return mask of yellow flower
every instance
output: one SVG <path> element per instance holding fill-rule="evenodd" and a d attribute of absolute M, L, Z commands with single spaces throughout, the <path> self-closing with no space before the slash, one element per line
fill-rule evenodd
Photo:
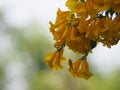
<path fill-rule="evenodd" d="M 81 68 L 81 69 L 79 70 L 78 77 L 88 80 L 86 79 L 89 79 L 93 74 L 89 72 L 89 69 L 88 64 L 86 60 L 83 60 Z"/>
<path fill-rule="evenodd" d="M 109 7 L 113 9 L 115 12 L 120 13 L 120 0 L 107 0 Z"/>
<path fill-rule="evenodd" d="M 66 41 L 66 45 L 75 52 L 83 54 L 85 54 L 85 53 L 90 51 L 91 50 L 89 40 L 90 39 L 86 38 L 84 33 L 78 33 L 80 32 L 77 33 L 78 37 L 77 35 L 75 40 L 70 40 Z"/>
<path fill-rule="evenodd" d="M 73 61 L 69 60 L 69 69 L 68 69 L 72 75 L 73 77 L 77 77 L 78 76 L 79 68 L 81 63 L 81 59 L 79 59 L 73 63 L 71 62 Z"/>
<path fill-rule="evenodd" d="M 67 0 L 66 5 L 72 12 L 78 12 L 76 13 L 86 12 L 87 10 L 84 3 L 83 3 L 79 0 L 80 1 L 76 0 Z"/>
<path fill-rule="evenodd" d="M 62 11 L 59 9 L 58 8 L 56 20 L 54 25 L 51 21 L 50 24 L 50 33 L 51 31 L 54 37 L 54 40 L 59 41 L 57 40 L 65 39 L 66 39 L 66 38 L 68 34 L 67 35 L 69 27 L 66 25 L 68 20 L 69 20 L 69 16 L 71 15 L 69 11 Z"/>
<path fill-rule="evenodd" d="M 81 78 L 86 79 L 86 80 L 90 78 L 93 74 L 90 73 L 89 70 L 88 64 L 86 60 L 87 59 L 82 58 L 80 59 L 79 59 L 73 63 L 71 62 L 73 61 L 69 60 L 69 69 L 68 69 L 72 75 L 73 77 L 77 77 Z"/>
<path fill-rule="evenodd" d="M 93 50 L 92 49 L 96 47 L 97 43 L 101 42 L 103 45 L 108 47 L 109 49 L 112 45 L 116 45 L 120 39 L 120 0 L 67 0 L 66 3 L 67 8 L 68 6 L 68 11 L 63 11 L 59 9 L 58 9 L 55 23 L 50 22 L 50 31 L 52 34 L 55 41 L 54 46 L 57 50 L 53 53 L 49 53 L 46 57 L 46 61 L 50 67 L 56 70 L 57 70 L 63 67 L 62 66 L 61 64 L 65 59 L 63 56 L 63 49 L 66 45 L 67 46 L 76 53 L 79 53 L 84 55 L 85 56 L 73 62 L 71 60 L 67 61 L 69 62 L 69 70 L 73 77 L 83 78 L 85 79 L 89 79 L 93 74 L 89 72 L 88 62 L 87 62 L 86 58 L 88 54 L 89 53 Z"/>
<path fill-rule="evenodd" d="M 64 59 L 66 58 L 62 57 L 63 53 L 63 47 L 59 52 L 58 50 L 56 51 L 52 54 L 50 53 L 46 55 L 45 59 L 49 66 L 54 69 L 57 70 L 59 70 L 61 67 L 62 69 L 62 67 L 61 63 L 66 60 Z"/>
<path fill-rule="evenodd" d="M 88 11 L 88 13 L 91 17 L 92 18 L 96 18 L 96 17 L 99 12 L 107 10 L 109 8 L 107 3 L 106 0 L 88 0 L 84 3 L 86 4 L 85 8 L 86 7 Z"/>
<path fill-rule="evenodd" d="M 120 24 L 119 20 L 120 22 L 120 17 L 119 16 L 113 19 L 114 20 L 109 19 L 109 17 L 104 18 L 103 25 L 105 26 L 103 26 L 106 30 L 104 32 L 100 33 L 98 41 L 102 43 L 103 43 L 103 45 L 108 47 L 109 49 L 112 45 L 116 45 L 120 39 L 119 36 L 120 38 Z M 114 26 L 116 27 L 113 27 Z"/>

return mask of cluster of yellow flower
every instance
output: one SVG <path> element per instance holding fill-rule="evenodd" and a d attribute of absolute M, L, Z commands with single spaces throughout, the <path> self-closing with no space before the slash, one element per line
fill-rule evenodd
<path fill-rule="evenodd" d="M 69 60 L 68 61 L 69 66 L 69 70 L 73 77 L 80 77 L 86 79 L 87 79 L 93 75 L 89 72 L 88 64 L 86 58 L 86 57 L 91 50 L 96 47 L 96 46 L 99 42 L 103 43 L 103 45 L 108 47 L 109 49 L 112 45 L 116 45 L 120 39 L 120 0 L 67 0 L 66 3 L 67 8 L 68 6 L 68 11 L 63 11 L 59 9 L 58 9 L 55 23 L 50 22 L 50 31 L 53 35 L 55 42 L 54 47 L 57 49 L 54 53 L 46 55 L 46 58 L 45 58 L 47 62 L 50 67 L 57 70 L 61 68 L 62 68 L 61 63 L 66 60 L 63 56 L 64 47 L 67 46 L 75 52 L 78 53 L 83 54 L 84 56 L 73 63 L 72 63 L 71 59 Z"/>

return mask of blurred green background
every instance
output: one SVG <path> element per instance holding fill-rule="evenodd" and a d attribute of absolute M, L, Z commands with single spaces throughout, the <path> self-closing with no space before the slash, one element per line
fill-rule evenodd
<path fill-rule="evenodd" d="M 44 59 L 45 55 L 49 52 L 54 52 L 52 36 L 49 32 L 49 20 L 54 20 L 55 18 L 55 14 L 58 6 L 56 5 L 64 5 L 65 0 L 57 1 L 53 0 L 51 4 L 49 0 L 47 0 L 43 1 L 43 3 L 38 0 L 25 0 L 21 1 L 21 3 L 22 4 L 16 2 L 20 2 L 20 0 L 11 0 L 12 4 L 11 2 L 7 0 L 3 0 L 3 1 L 4 2 L 0 1 L 0 52 L 0 90 L 120 90 L 120 77 L 119 79 L 120 73 L 120 54 L 119 56 L 120 51 L 119 44 L 115 46 L 111 47 L 114 49 L 108 49 L 102 46 L 101 44 L 93 50 L 93 53 L 88 56 L 88 61 L 90 65 L 91 72 L 95 75 L 88 80 L 85 80 L 77 78 L 72 78 L 70 74 L 67 69 L 68 68 L 67 64 L 63 65 L 66 67 L 62 70 L 58 71 L 57 72 L 50 69 L 47 65 Z M 75 59 L 79 58 L 79 55 L 75 54 L 70 50 L 69 51 L 66 47 L 65 55 L 67 58 L 71 58 Z M 28 16 L 24 16 L 24 13 L 25 13 L 24 8 L 27 8 L 26 10 L 30 12 L 30 13 L 25 14 Z M 38 6 L 43 4 L 42 8 Z M 29 10 L 29 6 L 27 9 L 28 4 L 31 8 Z M 33 17 L 40 17 L 39 19 Z M 21 5 L 25 6 L 24 7 L 23 9 Z M 14 11 L 16 10 L 17 11 L 15 14 Z M 14 8 L 14 10 L 9 8 Z M 55 6 L 56 7 L 51 7 L 51 6 Z M 36 12 L 32 11 L 36 10 Z M 33 16 L 31 15 L 29 14 L 33 14 Z M 26 17 L 31 16 L 28 18 Z M 20 4 L 20 6 L 16 6 L 19 5 Z M 35 2 L 34 4 L 32 3 Z M 56 9 L 51 9 L 54 8 Z"/>

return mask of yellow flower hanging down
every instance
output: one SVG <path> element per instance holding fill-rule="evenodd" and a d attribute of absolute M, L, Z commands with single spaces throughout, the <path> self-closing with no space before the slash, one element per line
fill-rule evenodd
<path fill-rule="evenodd" d="M 73 61 L 69 60 L 69 69 L 68 69 L 72 75 L 74 77 L 78 77 L 79 68 L 82 60 L 80 59 L 79 59 L 73 63 L 71 62 Z"/>
<path fill-rule="evenodd" d="M 63 55 L 63 51 L 64 49 L 59 50 L 61 51 L 56 50 L 54 53 L 50 53 L 46 55 L 45 59 L 49 66 L 54 69 L 56 70 L 60 70 L 58 69 L 62 68 L 62 67 L 61 63 L 66 60 L 65 59 L 62 55 Z"/>
<path fill-rule="evenodd" d="M 93 75 L 93 74 L 89 72 L 89 69 L 88 64 L 86 60 L 87 59 L 82 58 L 80 59 L 79 59 L 73 63 L 71 62 L 73 61 L 69 60 L 69 70 L 73 77 L 79 77 L 87 80 L 88 79 Z"/>
<path fill-rule="evenodd" d="M 86 59 L 84 59 L 82 63 L 81 68 L 79 71 L 78 76 L 79 77 L 86 79 L 86 80 L 90 78 L 93 74 L 89 72 L 89 70 L 88 63 Z"/>

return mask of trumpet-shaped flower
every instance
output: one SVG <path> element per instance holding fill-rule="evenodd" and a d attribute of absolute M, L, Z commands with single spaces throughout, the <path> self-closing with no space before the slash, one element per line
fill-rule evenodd
<path fill-rule="evenodd" d="M 89 72 L 89 69 L 88 64 L 86 60 L 83 60 L 81 67 L 80 71 L 79 69 L 78 77 L 80 77 L 86 79 L 86 80 L 90 78 L 93 74 Z"/>
<path fill-rule="evenodd" d="M 69 70 L 73 77 L 79 77 L 87 80 L 88 79 L 93 75 L 93 74 L 89 72 L 89 69 L 88 64 L 86 60 L 87 59 L 80 58 L 82 59 L 79 59 L 73 63 L 71 62 L 73 61 L 69 60 Z"/>
<path fill-rule="evenodd" d="M 80 65 L 82 60 L 80 59 L 79 59 L 73 63 L 71 62 L 73 61 L 69 60 L 69 70 L 73 77 L 77 77 L 78 75 Z"/>
<path fill-rule="evenodd" d="M 46 61 L 50 67 L 56 70 L 59 70 L 61 67 L 62 69 L 62 67 L 61 63 L 66 60 L 64 59 L 66 58 L 62 57 L 63 53 L 63 49 L 59 50 L 61 51 L 55 51 L 52 55 L 50 52 L 47 56 L 46 54 L 45 60 L 46 58 Z"/>

